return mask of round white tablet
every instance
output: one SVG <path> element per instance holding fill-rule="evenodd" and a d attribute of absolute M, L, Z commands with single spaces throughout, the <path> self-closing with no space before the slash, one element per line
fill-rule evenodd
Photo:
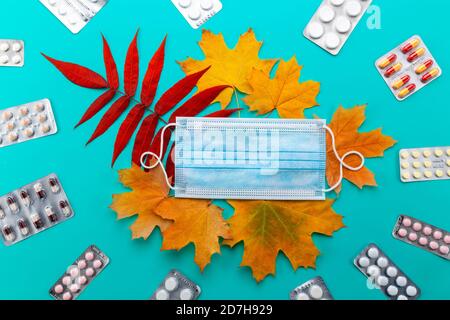
<path fill-rule="evenodd" d="M 395 286 L 392 285 L 388 287 L 387 290 L 388 295 L 392 296 L 396 296 L 397 295 L 399 290 L 397 290 L 399 289 Z"/>
<path fill-rule="evenodd" d="M 340 33 L 344 33 L 342 34 L 349 32 L 351 28 L 351 23 L 349 19 L 345 17 L 341 16 L 336 19 L 335 26 L 336 30 Z"/>
<path fill-rule="evenodd" d="M 382 268 L 386 268 L 388 265 L 388 260 L 386 259 L 387 258 L 381 257 L 377 260 L 377 265 Z"/>
<path fill-rule="evenodd" d="M 190 289 L 183 289 L 180 293 L 180 299 L 183 300 L 192 300 L 193 296 L 193 291 Z"/>
<path fill-rule="evenodd" d="M 12 61 L 15 65 L 16 63 L 16 65 L 21 63 L 22 61 L 22 57 L 19 55 L 17 54 L 13 56 Z"/>
<path fill-rule="evenodd" d="M 308 33 L 312 38 L 317 39 L 321 37 L 324 33 L 324 29 L 322 25 L 320 23 L 316 22 L 313 22 L 308 25 Z"/>
<path fill-rule="evenodd" d="M 0 62 L 1 64 L 5 64 L 9 62 L 9 57 L 6 55 L 1 55 L 0 58 Z"/>
<path fill-rule="evenodd" d="M 379 278 L 378 276 L 377 283 L 380 287 L 384 287 L 384 286 L 388 285 L 389 281 L 389 279 L 388 278 L 384 276 L 380 276 Z"/>
<path fill-rule="evenodd" d="M 323 22 L 327 23 L 331 21 L 335 18 L 335 12 L 332 7 L 328 6 L 329 5 L 325 5 L 320 8 L 318 13 L 319 19 Z"/>
<path fill-rule="evenodd" d="M 201 0 L 201 3 L 200 4 L 202 9 L 208 11 L 212 9 L 213 7 L 213 2 L 210 0 Z"/>
<path fill-rule="evenodd" d="M 168 300 L 169 298 L 169 293 L 165 290 L 159 290 L 156 294 L 156 300 Z"/>
<path fill-rule="evenodd" d="M 358 264 L 362 267 L 367 268 L 370 264 L 370 260 L 366 257 L 361 257 L 358 262 Z"/>
<path fill-rule="evenodd" d="M 386 274 L 390 277 L 392 278 L 393 277 L 397 276 L 398 272 L 398 270 L 394 267 L 388 267 L 386 271 Z"/>
<path fill-rule="evenodd" d="M 320 299 L 323 297 L 323 291 L 321 287 L 316 285 L 314 285 L 309 289 L 309 293 L 313 299 L 319 300 Z"/>
<path fill-rule="evenodd" d="M 10 47 L 8 43 L 4 42 L 5 43 L 1 43 L 0 46 L 0 51 L 4 52 L 8 51 Z"/>
<path fill-rule="evenodd" d="M 201 13 L 199 9 L 197 8 L 191 8 L 188 15 L 191 20 L 196 20 L 200 19 L 201 15 Z"/>
<path fill-rule="evenodd" d="M 416 296 L 418 292 L 416 287 L 412 286 L 408 286 L 406 290 L 407 295 L 411 297 Z"/>
<path fill-rule="evenodd" d="M 358 1 L 352 0 L 347 3 L 345 9 L 346 13 L 351 17 L 357 17 L 362 11 L 362 7 L 360 3 Z"/>
<path fill-rule="evenodd" d="M 396 284 L 401 287 L 405 287 L 407 284 L 407 279 L 405 278 L 406 277 L 400 276 L 396 279 Z"/>
<path fill-rule="evenodd" d="M 379 250 L 373 247 L 374 248 L 370 248 L 367 252 L 368 257 L 373 258 L 371 259 L 375 259 L 378 258 L 379 254 Z"/>
<path fill-rule="evenodd" d="M 14 43 L 12 47 L 13 51 L 18 52 L 22 50 L 22 46 L 20 42 L 15 42 L 17 43 Z"/>
<path fill-rule="evenodd" d="M 399 295 L 397 298 L 397 300 L 403 300 L 401 301 L 408 300 L 408 298 L 407 297 L 403 295 Z"/>
<path fill-rule="evenodd" d="M 372 266 L 368 267 L 367 272 L 369 276 L 370 274 L 370 276 L 375 278 L 379 276 L 381 272 L 380 268 L 374 265 L 370 265 Z"/>
<path fill-rule="evenodd" d="M 174 277 L 169 277 L 165 282 L 165 288 L 170 292 L 175 290 L 178 286 L 178 280 Z"/>
<path fill-rule="evenodd" d="M 344 2 L 346 0 L 332 0 L 330 1 L 332 5 L 337 6 L 341 6 Z"/>
<path fill-rule="evenodd" d="M 186 8 L 190 6 L 191 4 L 191 0 L 179 0 L 178 3 L 182 8 Z"/>
<path fill-rule="evenodd" d="M 336 49 L 340 44 L 340 40 L 338 36 L 334 33 L 328 33 L 326 36 L 325 40 L 325 44 L 327 48 L 332 49 Z"/>
<path fill-rule="evenodd" d="M 309 294 L 308 296 L 306 293 L 300 293 L 296 296 L 296 300 L 310 300 Z"/>

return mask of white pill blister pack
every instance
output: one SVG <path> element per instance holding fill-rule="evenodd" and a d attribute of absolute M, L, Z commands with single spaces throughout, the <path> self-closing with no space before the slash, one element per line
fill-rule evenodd
<path fill-rule="evenodd" d="M 371 244 L 366 248 L 355 258 L 354 263 L 357 268 L 366 276 L 370 279 L 372 285 L 380 289 L 390 300 L 416 300 L 420 295 L 420 290 L 416 284 L 412 282 L 410 278 L 404 273 L 383 253 L 379 247 L 374 244 Z"/>
<path fill-rule="evenodd" d="M 406 183 L 439 180 L 450 180 L 450 146 L 448 147 L 436 147 L 428 148 L 406 149 L 401 150 L 399 154 L 401 181 Z"/>
<path fill-rule="evenodd" d="M 109 264 L 110 260 L 97 246 L 91 244 L 72 265 L 68 267 L 66 271 L 52 287 L 49 292 L 51 296 L 57 300 L 64 300 L 66 301 L 75 300 L 86 288 L 106 267 Z"/>
<path fill-rule="evenodd" d="M 38 180 L 21 188 L 0 197 L 0 229 L 2 233 L 4 245 L 9 246 L 15 244 L 65 221 L 73 217 L 73 211 L 66 194 L 63 189 L 56 175 L 52 174 L 44 178 Z"/>
<path fill-rule="evenodd" d="M 435 254 L 445 259 L 450 260 L 450 233 L 442 229 L 409 216 L 401 215 L 398 219 L 393 231 L 393 236 L 397 239 Z"/>
<path fill-rule="evenodd" d="M 150 300 L 197 300 L 201 292 L 200 287 L 176 270 L 171 270 L 159 287 L 152 296 Z"/>
<path fill-rule="evenodd" d="M 373 0 L 324 0 L 304 30 L 304 36 L 331 54 L 336 55 L 339 53 L 353 31 Z"/>
<path fill-rule="evenodd" d="M 334 300 L 331 294 L 322 277 L 317 277 L 299 286 L 290 293 L 290 299 L 293 300 Z"/>
<path fill-rule="evenodd" d="M 20 67 L 24 66 L 24 42 L 20 40 L 0 39 L 0 67 Z"/>
<path fill-rule="evenodd" d="M 383 78 L 390 89 L 397 99 L 397 100 L 402 101 L 420 90 L 433 81 L 441 76 L 442 72 L 437 62 L 420 36 L 415 35 L 377 60 L 375 64 L 378 71 Z"/>
<path fill-rule="evenodd" d="M 57 127 L 51 104 L 48 99 L 45 99 L 17 106 L 2 110 L 0 110 L 0 148 L 51 135 L 57 133 Z"/>
<path fill-rule="evenodd" d="M 93 19 L 102 8 L 107 4 L 108 0 L 39 0 L 42 4 L 58 18 L 72 33 L 77 34 Z"/>
<path fill-rule="evenodd" d="M 192 28 L 197 29 L 222 10 L 222 3 L 218 0 L 171 0 L 172 2 L 190 25 Z"/>

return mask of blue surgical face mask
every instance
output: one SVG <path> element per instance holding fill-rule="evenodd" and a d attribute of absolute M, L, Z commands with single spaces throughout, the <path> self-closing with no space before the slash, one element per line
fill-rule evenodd
<path fill-rule="evenodd" d="M 168 125 L 165 129 L 176 126 L 175 169 L 175 186 L 171 187 L 178 198 L 273 200 L 324 200 L 326 193 L 338 187 L 342 181 L 343 167 L 356 171 L 364 167 L 364 158 L 360 153 L 352 151 L 340 157 L 336 150 L 334 136 L 324 120 L 305 120 L 218 118 L 177 118 L 177 123 Z M 326 189 L 326 139 L 327 131 L 331 136 L 334 153 L 341 164 L 341 176 L 336 186 Z M 161 163 L 161 156 L 148 152 L 142 155 L 141 162 L 145 168 L 152 169 Z M 350 167 L 345 162 L 345 158 L 351 155 L 357 155 L 362 159 L 360 167 Z M 159 161 L 150 167 L 145 165 L 146 156 L 152 156 Z"/>

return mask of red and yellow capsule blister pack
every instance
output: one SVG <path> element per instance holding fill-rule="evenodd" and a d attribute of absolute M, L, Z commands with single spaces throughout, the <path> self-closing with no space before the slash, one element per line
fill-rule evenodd
<path fill-rule="evenodd" d="M 420 36 L 415 35 L 376 61 L 376 68 L 382 76 L 389 87 L 398 100 L 402 101 L 421 89 L 439 77 L 442 73 L 441 69 Z"/>

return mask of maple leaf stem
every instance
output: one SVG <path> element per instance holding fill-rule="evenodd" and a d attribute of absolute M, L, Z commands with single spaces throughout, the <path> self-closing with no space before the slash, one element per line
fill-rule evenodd
<path fill-rule="evenodd" d="M 233 88 L 233 89 L 236 100 L 238 110 L 239 109 L 241 109 L 240 107 L 240 103 L 237 91 L 237 89 L 234 85 Z M 240 119 L 240 111 L 238 111 L 238 116 Z"/>

